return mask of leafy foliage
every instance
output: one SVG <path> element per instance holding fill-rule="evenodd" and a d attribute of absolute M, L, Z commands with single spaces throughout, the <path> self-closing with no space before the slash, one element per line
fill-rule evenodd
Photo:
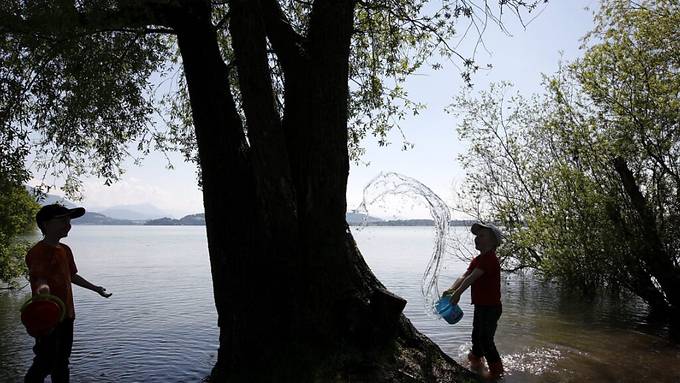
<path fill-rule="evenodd" d="M 25 240 L 21 240 L 19 236 L 35 230 L 34 217 L 38 209 L 38 205 L 24 187 L 2 180 L 0 186 L 0 281 L 15 286 L 17 278 L 27 273 L 24 257 L 28 248 L 28 244 Z"/>
<path fill-rule="evenodd" d="M 63 189 L 71 196 L 77 198 L 80 177 L 89 172 L 105 179 L 107 184 L 113 182 L 122 174 L 121 160 L 129 156 L 126 146 L 136 142 L 139 152 L 181 150 L 188 160 L 198 160 L 188 96 L 175 41 L 170 30 L 145 26 L 137 28 L 69 27 L 68 19 L 78 26 L 76 15 L 101 15 L 122 5 L 112 2 L 77 2 L 63 1 L 46 4 L 40 2 L 4 1 L 0 12 L 4 24 L 12 26 L 12 19 L 32 17 L 43 22 L 31 30 L 0 29 L 0 137 L 3 143 L 1 171 L 25 172 L 23 164 L 31 149 L 36 154 L 32 170 L 49 185 L 60 176 L 66 179 Z M 350 58 L 350 74 L 349 147 L 352 158 L 357 161 L 363 151 L 359 143 L 368 133 L 377 136 L 381 145 L 388 144 L 387 133 L 408 115 L 419 113 L 425 106 L 410 98 L 404 86 L 405 80 L 425 65 L 438 69 L 442 65 L 434 57 L 460 63 L 461 71 L 468 82 L 476 68 L 473 51 L 466 58 L 448 43 L 453 37 L 467 35 L 469 30 L 476 30 L 480 36 L 488 21 L 502 25 L 500 16 L 508 9 L 519 16 L 524 12 L 530 12 L 543 1 L 504 0 L 494 9 L 487 1 L 449 0 L 438 3 L 422 0 L 359 1 L 355 13 L 355 29 Z M 228 2 L 212 2 L 212 15 L 225 63 L 234 62 L 228 29 L 229 7 Z M 306 34 L 313 2 L 289 1 L 278 2 L 291 26 L 302 36 Z M 272 79 L 282 113 L 284 79 L 276 55 L 270 54 Z M 241 104 L 236 72 L 231 70 L 232 90 L 236 103 Z M 468 20 L 465 32 L 456 34 L 459 18 Z M 411 147 L 404 136 L 403 149 Z M 165 126 L 157 129 L 156 124 L 161 119 Z"/>
<path fill-rule="evenodd" d="M 495 85 L 477 99 L 462 95 L 451 110 L 464 116 L 459 132 L 461 137 L 470 141 L 470 149 L 461 159 L 469 174 L 463 196 L 467 202 L 462 208 L 479 216 L 500 221 L 508 230 L 509 240 L 503 251 L 510 269 L 534 268 L 548 278 L 557 278 L 586 290 L 603 286 L 628 288 L 655 306 L 677 305 L 675 295 L 680 286 L 672 274 L 677 274 L 680 261 L 680 246 L 676 234 L 680 229 L 680 166 L 679 63 L 678 59 L 680 14 L 677 4 L 667 1 L 650 1 L 636 5 L 619 0 L 604 2 L 596 19 L 596 27 L 585 39 L 585 55 L 545 80 L 547 95 L 529 98 L 508 94 L 510 84 Z"/>
<path fill-rule="evenodd" d="M 26 32 L 0 33 L 0 133 L 3 137 L 2 164 L 9 160 L 13 169 L 22 169 L 29 148 L 33 149 L 35 170 L 42 177 L 65 175 L 66 180 L 65 191 L 73 195 L 79 187 L 79 177 L 89 171 L 111 183 L 122 173 L 120 161 L 128 156 L 126 146 L 131 142 L 143 142 L 151 125 L 152 101 L 148 96 L 151 88 L 150 75 L 161 67 L 166 52 L 164 40 L 154 35 L 136 32 L 113 31 L 89 32 L 75 29 L 62 31 L 57 17 L 47 18 L 44 34 Z M 10 2 L 4 4 L 3 12 L 14 15 L 34 15 L 42 11 L 32 2 Z"/>
<path fill-rule="evenodd" d="M 502 28 L 501 14 L 508 10 L 519 16 L 524 12 L 529 13 L 546 0 L 529 1 L 501 1 L 496 9 L 486 1 L 452 0 L 437 2 L 426 0 L 381 0 L 377 1 L 359 1 L 355 13 L 355 27 L 350 54 L 349 135 L 348 145 L 352 160 L 359 161 L 364 151 L 360 142 L 368 135 L 374 135 L 381 146 L 389 144 L 388 133 L 396 128 L 402 136 L 402 150 L 413 147 L 400 129 L 400 122 L 409 115 L 417 115 L 425 108 L 424 104 L 410 97 L 405 86 L 406 79 L 427 67 L 437 70 L 442 68 L 442 60 L 448 61 L 459 67 L 464 81 L 471 85 L 473 73 L 480 69 L 474 59 L 475 52 L 467 52 L 467 57 L 448 42 L 455 38 L 466 36 L 471 29 L 477 32 L 478 44 L 488 23 L 496 23 Z M 188 96 L 184 79 L 178 78 L 176 82 L 177 92 L 164 96 L 164 108 L 170 129 L 167 133 L 168 143 L 184 152 L 185 157 L 196 160 L 196 156 Z M 305 37 L 313 2 L 288 0 L 278 2 L 294 30 Z M 281 115 L 284 107 L 283 92 L 285 81 L 276 54 L 270 54 L 270 66 Z M 219 29 L 220 45 L 226 63 L 234 62 L 228 30 L 224 27 Z M 228 17 L 228 5 L 214 4 L 214 23 L 220 27 Z M 232 70 L 231 83 L 235 100 L 240 106 L 240 94 L 236 73 Z M 459 33 L 458 25 L 465 25 L 464 33 Z M 180 64 L 176 56 L 175 64 Z"/>

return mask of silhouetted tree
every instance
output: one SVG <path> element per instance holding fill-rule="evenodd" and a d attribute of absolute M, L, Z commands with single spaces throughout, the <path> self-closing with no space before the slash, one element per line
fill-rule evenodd
<path fill-rule="evenodd" d="M 485 10 L 486 2 L 445 1 L 434 4 L 419 0 L 342 1 L 206 0 L 31 1 L 5 0 L 0 7 L 0 46 L 3 129 L 34 133 L 42 140 L 40 154 L 47 173 L 57 168 L 66 176 L 66 191 L 77 191 L 79 176 L 89 169 L 111 181 L 119 175 L 120 160 L 126 156 L 125 144 L 137 140 L 143 151 L 180 141 L 188 157 L 197 159 L 203 193 L 210 258 L 220 333 L 220 349 L 212 376 L 215 381 L 457 381 L 463 370 L 414 328 L 401 312 L 406 302 L 386 291 L 364 262 L 345 222 L 347 180 L 351 147 L 356 154 L 358 142 L 368 131 L 381 137 L 403 113 L 416 112 L 420 106 L 408 99 L 400 84 L 435 51 L 456 59 L 456 53 L 446 43 L 459 16 L 477 22 L 475 9 Z M 167 141 L 150 129 L 152 111 L 159 105 L 150 95 L 150 74 L 163 71 L 173 54 L 184 70 L 177 96 L 164 99 L 174 117 Z M 522 1 L 502 1 L 502 9 L 532 9 Z M 460 58 L 466 78 L 475 69 L 473 61 Z"/>

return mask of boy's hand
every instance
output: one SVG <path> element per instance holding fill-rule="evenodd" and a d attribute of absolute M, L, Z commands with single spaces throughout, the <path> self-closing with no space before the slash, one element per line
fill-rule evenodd
<path fill-rule="evenodd" d="M 48 285 L 47 284 L 43 284 L 38 287 L 36 291 L 37 291 L 38 294 L 48 294 L 50 293 L 50 289 Z"/>
<path fill-rule="evenodd" d="M 456 292 L 451 295 L 450 301 L 452 305 L 457 304 L 459 303 L 460 299 L 460 293 L 458 293 Z"/>
<path fill-rule="evenodd" d="M 105 288 L 101 286 L 97 286 L 95 290 L 95 292 L 96 292 L 103 297 L 108 298 L 113 294 L 111 293 L 106 293 L 106 289 Z"/>

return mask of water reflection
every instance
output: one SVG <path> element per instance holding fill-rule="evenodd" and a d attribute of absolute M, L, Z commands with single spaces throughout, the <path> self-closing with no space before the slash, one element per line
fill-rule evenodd
<path fill-rule="evenodd" d="M 499 327 L 498 344 L 508 354 L 503 358 L 511 374 L 507 381 L 548 382 L 552 381 L 571 382 L 589 381 L 594 382 L 638 382 L 651 380 L 661 382 L 677 382 L 680 377 L 680 366 L 676 363 L 680 357 L 680 347 L 655 334 L 642 333 L 643 329 L 651 330 L 645 326 L 646 306 L 635 297 L 601 296 L 584 297 L 580 294 L 549 284 L 537 283 L 531 278 L 512 277 L 507 279 L 504 288 L 504 314 Z"/>

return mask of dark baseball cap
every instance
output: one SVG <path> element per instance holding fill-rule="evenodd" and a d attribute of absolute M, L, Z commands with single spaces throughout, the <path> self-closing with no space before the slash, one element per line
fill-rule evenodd
<path fill-rule="evenodd" d="M 476 236 L 481 230 L 486 229 L 491 230 L 496 239 L 499 245 L 503 240 L 503 235 L 500 229 L 496 226 L 492 224 L 488 223 L 476 222 L 471 227 L 471 232 Z"/>
<path fill-rule="evenodd" d="M 70 209 L 62 205 L 58 204 L 49 204 L 51 205 L 46 205 L 41 208 L 36 215 L 36 221 L 39 227 L 43 223 L 51 219 L 64 217 L 77 218 L 83 216 L 85 213 L 85 209 L 81 207 Z"/>

